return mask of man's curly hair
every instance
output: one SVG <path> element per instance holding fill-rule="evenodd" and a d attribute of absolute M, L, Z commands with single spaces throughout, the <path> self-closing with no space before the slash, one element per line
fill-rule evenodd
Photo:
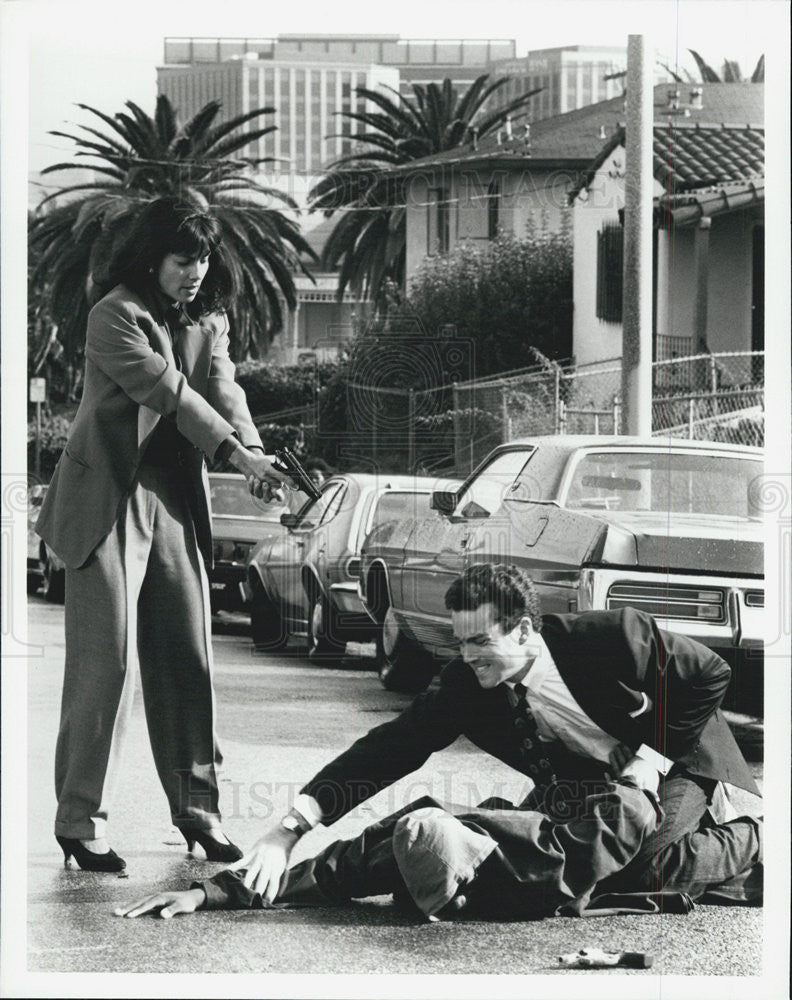
<path fill-rule="evenodd" d="M 542 625 L 540 601 L 531 578 L 525 571 L 514 565 L 484 563 L 468 567 L 449 587 L 445 596 L 445 607 L 452 611 L 474 610 L 483 604 L 490 603 L 494 606 L 496 614 L 495 620 L 508 632 L 515 628 L 521 619 L 527 615 L 536 631 L 540 631 Z"/>

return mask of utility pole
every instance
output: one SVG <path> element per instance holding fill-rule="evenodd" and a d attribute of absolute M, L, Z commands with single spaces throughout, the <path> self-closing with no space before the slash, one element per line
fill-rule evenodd
<path fill-rule="evenodd" d="M 652 144 L 653 140 L 653 51 L 644 35 L 629 35 L 627 77 L 623 286 L 622 397 L 622 433 L 649 436 L 652 429 L 652 234 L 653 178 Z"/>

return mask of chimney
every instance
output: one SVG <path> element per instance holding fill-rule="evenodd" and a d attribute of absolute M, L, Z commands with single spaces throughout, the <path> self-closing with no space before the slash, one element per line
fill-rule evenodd
<path fill-rule="evenodd" d="M 505 130 L 507 142 L 513 140 L 513 134 L 511 114 L 506 116 L 505 123 Z"/>
<path fill-rule="evenodd" d="M 690 91 L 690 105 L 693 110 L 703 110 L 703 88 L 697 87 Z"/>
<path fill-rule="evenodd" d="M 667 106 L 668 110 L 678 110 L 680 101 L 680 93 L 678 89 L 672 88 L 667 91 L 668 102 Z"/>
<path fill-rule="evenodd" d="M 603 139 L 607 138 L 606 126 L 603 124 L 601 124 L 599 130 L 598 138 Z"/>
<path fill-rule="evenodd" d="M 497 144 L 499 147 L 502 143 L 502 130 L 498 128 L 496 137 L 497 139 Z"/>
<path fill-rule="evenodd" d="M 471 131 L 472 131 L 472 147 L 474 151 L 478 151 L 478 138 L 479 130 L 477 126 L 474 126 Z"/>

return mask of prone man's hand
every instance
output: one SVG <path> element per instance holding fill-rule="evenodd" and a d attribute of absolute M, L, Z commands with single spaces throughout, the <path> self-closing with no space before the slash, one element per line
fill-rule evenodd
<path fill-rule="evenodd" d="M 261 894 L 267 904 L 274 902 L 277 896 L 288 865 L 289 858 L 293 848 L 299 838 L 297 834 L 289 831 L 278 825 L 263 835 L 243 857 L 228 868 L 233 871 L 247 869 L 243 878 L 243 884 L 249 889 Z"/>
<path fill-rule="evenodd" d="M 624 767 L 633 759 L 634 755 L 632 749 L 625 744 L 619 743 L 614 747 L 609 756 L 609 760 L 611 767 L 611 776 L 618 777 L 621 773 Z"/>
<path fill-rule="evenodd" d="M 166 919 L 170 918 L 179 913 L 192 913 L 202 905 L 206 897 L 202 888 L 194 888 L 189 890 L 179 891 L 167 891 L 150 895 L 128 905 L 118 907 L 114 910 L 115 915 L 133 918 L 159 910 L 159 916 Z"/>

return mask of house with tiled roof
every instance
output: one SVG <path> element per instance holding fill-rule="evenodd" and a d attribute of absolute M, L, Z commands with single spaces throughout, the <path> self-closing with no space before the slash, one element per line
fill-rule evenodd
<path fill-rule="evenodd" d="M 499 231 L 509 231 L 522 238 L 531 219 L 557 230 L 569 205 L 569 190 L 581 191 L 587 184 L 592 166 L 605 147 L 617 141 L 625 119 L 625 98 L 620 96 L 525 126 L 517 122 L 497 135 L 479 141 L 474 138 L 463 146 L 388 170 L 393 202 L 406 206 L 406 275 L 408 281 L 425 257 L 446 252 L 461 240 L 487 241 Z M 713 121 L 743 124 L 763 121 L 763 84 L 735 84 L 709 83 L 688 85 L 658 84 L 654 89 L 654 123 L 665 128 Z"/>
<path fill-rule="evenodd" d="M 653 261 L 653 352 L 657 361 L 703 353 L 762 350 L 764 346 L 764 133 L 762 108 L 756 106 L 756 85 L 731 85 L 743 88 L 748 99 L 743 107 L 703 102 L 702 113 L 709 113 L 710 121 L 677 114 L 660 124 L 656 113 L 653 138 L 654 208 Z M 573 208 L 574 269 L 574 313 L 573 350 L 578 366 L 610 361 L 622 354 L 621 302 L 625 152 L 625 128 L 620 128 L 606 141 L 569 195 Z M 750 371 L 750 358 L 745 358 L 744 369 Z M 731 370 L 740 373 L 743 368 L 735 363 Z"/>

